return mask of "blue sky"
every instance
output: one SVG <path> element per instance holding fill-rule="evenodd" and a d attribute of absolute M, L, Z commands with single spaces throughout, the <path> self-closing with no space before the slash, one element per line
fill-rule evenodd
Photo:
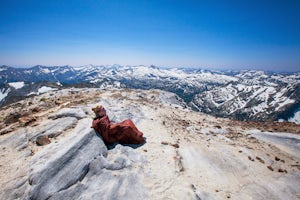
<path fill-rule="evenodd" d="M 300 71 L 300 0 L 265 1 L 261 0 L 211 1 L 191 0 L 129 0 L 125 1 L 105 0 L 1 0 L 0 13 L 0 65 L 22 66 L 45 65 L 61 65 L 108 64 L 135 65 L 139 64 L 178 67 L 184 66 L 189 67 L 244 69 L 260 69 L 280 71 Z"/>

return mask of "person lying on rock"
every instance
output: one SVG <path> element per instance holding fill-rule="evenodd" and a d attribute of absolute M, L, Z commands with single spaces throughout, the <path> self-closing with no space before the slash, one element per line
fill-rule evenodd
<path fill-rule="evenodd" d="M 118 142 L 122 144 L 141 144 L 145 142 L 144 138 L 143 137 L 143 133 L 138 130 L 134 124 L 130 119 L 128 119 L 120 123 L 112 123 L 106 113 L 106 109 L 102 106 L 98 106 L 94 108 L 92 108 L 92 109 L 96 115 L 92 123 L 91 129 L 92 128 L 101 135 L 103 139 L 106 144 L 112 144 Z"/>

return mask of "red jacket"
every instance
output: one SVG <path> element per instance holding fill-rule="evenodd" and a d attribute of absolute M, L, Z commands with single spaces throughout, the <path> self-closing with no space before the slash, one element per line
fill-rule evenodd
<path fill-rule="evenodd" d="M 104 142 L 108 144 L 112 144 L 116 142 L 118 142 L 122 144 L 140 144 L 145 142 L 144 138 L 143 137 L 143 133 L 139 131 L 131 120 L 126 120 L 120 123 L 111 123 L 108 116 L 106 115 L 105 115 L 100 118 L 95 118 L 92 123 L 92 127 L 90 128 L 94 128 L 103 138 Z"/>

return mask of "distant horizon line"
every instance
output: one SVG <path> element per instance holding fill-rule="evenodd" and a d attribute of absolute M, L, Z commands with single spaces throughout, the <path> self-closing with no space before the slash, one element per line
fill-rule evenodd
<path fill-rule="evenodd" d="M 178 67 L 172 66 L 161 66 L 153 64 L 148 65 L 146 64 L 131 65 L 129 64 L 121 65 L 123 64 L 93 64 L 73 65 L 68 64 L 58 65 L 46 65 L 42 64 L 28 65 L 12 65 L 2 64 L 0 67 L 5 67 L 20 68 L 24 69 L 27 68 L 31 68 L 39 66 L 44 67 L 65 67 L 67 66 L 75 68 L 83 67 L 87 66 L 102 67 L 110 67 L 114 66 L 127 67 L 137 67 L 141 66 L 148 67 L 156 67 L 162 69 L 193 69 L 213 71 L 215 70 L 218 71 L 262 71 L 266 72 L 287 73 L 299 73 L 300 69 L 298 70 L 275 70 L 256 68 L 244 68 L 224 67 L 220 67 L 206 66 L 208 67 L 200 66 L 176 66 Z"/>

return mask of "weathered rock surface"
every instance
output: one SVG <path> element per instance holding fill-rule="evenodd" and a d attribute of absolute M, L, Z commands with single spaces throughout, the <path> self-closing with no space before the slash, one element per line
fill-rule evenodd
<path fill-rule="evenodd" d="M 289 126 L 285 123 L 281 124 L 289 133 L 276 133 L 271 124 L 268 124 L 267 130 L 253 131 L 248 124 L 209 116 L 186 109 L 184 104 L 174 94 L 153 90 L 146 91 L 136 90 L 71 89 L 52 92 L 46 99 L 52 102 L 60 98 L 61 104 L 47 104 L 39 99 L 47 94 L 20 102 L 20 107 L 10 108 L 0 111 L 1 116 L 10 115 L 13 111 L 19 109 L 25 112 L 33 108 L 24 106 L 29 100 L 35 106 L 39 106 L 41 110 L 32 114 L 36 121 L 25 126 L 18 126 L 19 121 L 11 123 L 6 127 L 15 127 L 12 131 L 0 136 L 0 199 L 139 199 L 295 199 L 299 198 L 300 179 L 299 150 L 299 135 L 293 134 L 297 125 Z M 116 122 L 130 118 L 143 133 L 148 141 L 142 146 L 125 146 L 119 145 L 106 147 L 100 137 L 90 128 L 93 116 L 90 109 L 99 104 L 104 105 L 110 118 Z M 37 137 L 48 137 L 52 142 L 44 146 L 35 145 Z"/>
<path fill-rule="evenodd" d="M 86 117 L 86 113 L 80 108 L 64 108 L 62 109 L 58 112 L 54 114 L 49 116 L 50 117 L 48 118 L 55 119 L 63 117 L 75 117 L 77 119 L 81 119 L 85 117 Z"/>
<path fill-rule="evenodd" d="M 29 195 L 30 199 L 47 199 L 57 192 L 64 190 L 82 180 L 88 171 L 88 167 L 90 162 L 100 155 L 105 156 L 107 155 L 107 150 L 104 144 L 100 138 L 96 136 L 95 132 L 91 129 L 87 128 L 91 122 L 91 120 L 85 119 L 82 123 L 80 120 L 71 137 L 60 141 L 61 145 L 56 145 L 37 154 L 32 158 L 32 165 L 33 167 L 29 178 L 30 188 Z"/>
<path fill-rule="evenodd" d="M 75 196 L 79 199 L 143 199 L 147 198 L 147 191 L 144 186 L 140 182 L 140 177 L 139 172 L 133 169 L 133 166 L 137 164 L 143 164 L 145 159 L 140 155 L 133 151 L 130 147 L 125 147 L 118 144 L 115 149 L 110 152 L 107 158 L 103 156 L 99 156 L 94 160 L 90 163 L 88 172 L 82 181 L 67 189 L 57 193 L 49 199 L 64 199 L 69 197 L 71 198 Z"/>
<path fill-rule="evenodd" d="M 71 128 L 77 123 L 77 119 L 73 117 L 63 117 L 65 118 L 61 118 L 53 120 L 47 120 L 43 122 L 44 123 L 38 126 L 33 129 L 32 133 L 29 134 L 30 140 L 34 140 L 39 136 L 44 135 L 49 137 L 50 138 L 56 137 L 62 133 L 63 132 Z"/>
<path fill-rule="evenodd" d="M 300 159 L 300 135 L 298 135 L 287 133 L 279 133 L 267 132 L 263 132 L 256 130 L 252 130 L 247 133 L 250 133 L 255 137 L 264 141 L 266 141 L 272 144 L 283 151 L 287 152 L 287 153 L 292 155 L 299 159 Z M 278 161 L 278 158 L 275 160 Z"/>

